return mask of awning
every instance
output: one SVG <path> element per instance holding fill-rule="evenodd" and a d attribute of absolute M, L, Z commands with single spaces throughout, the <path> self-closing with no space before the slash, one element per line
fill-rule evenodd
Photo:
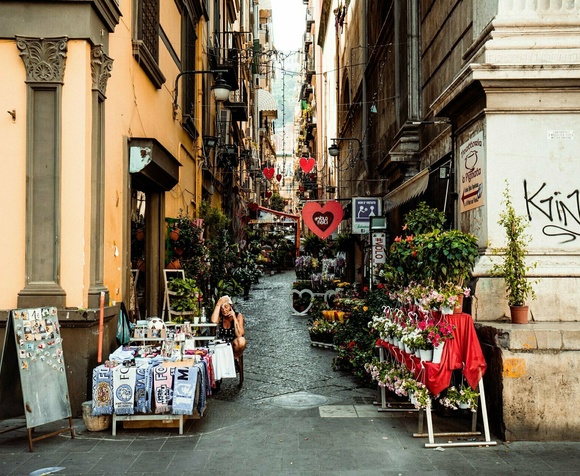
<path fill-rule="evenodd" d="M 425 192 L 427 188 L 429 180 L 429 169 L 426 168 L 406 182 L 402 184 L 394 190 L 383 197 L 383 209 L 385 213 L 397 207 L 415 197 Z"/>
<path fill-rule="evenodd" d="M 154 138 L 131 138 L 129 142 L 129 171 L 131 174 L 134 185 L 141 190 L 146 191 L 169 191 L 179 182 L 179 168 L 181 165 L 177 159 L 168 151 Z"/>
<path fill-rule="evenodd" d="M 264 89 L 258 89 L 255 91 L 258 103 L 258 111 L 266 113 L 273 116 L 277 119 L 278 113 L 278 107 L 277 102 L 273 96 L 270 92 Z"/>

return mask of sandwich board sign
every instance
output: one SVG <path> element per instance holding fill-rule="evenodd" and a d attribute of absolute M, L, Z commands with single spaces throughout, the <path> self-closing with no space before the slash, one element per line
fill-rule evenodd
<path fill-rule="evenodd" d="M 0 419 L 19 417 L 24 413 L 28 430 L 29 448 L 32 452 L 32 442 L 44 438 L 69 431 L 74 439 L 74 429 L 72 425 L 72 416 L 57 309 L 53 307 L 11 310 L 7 322 L 2 356 L 0 362 Z M 31 433 L 34 428 L 57 420 L 69 418 L 69 427 L 33 439 Z"/>

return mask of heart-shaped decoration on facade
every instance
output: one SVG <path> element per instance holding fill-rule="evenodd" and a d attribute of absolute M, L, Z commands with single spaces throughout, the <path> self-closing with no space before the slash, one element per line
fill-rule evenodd
<path fill-rule="evenodd" d="M 266 194 L 266 198 L 270 198 L 272 195 L 272 191 L 267 191 Z"/>
<path fill-rule="evenodd" d="M 335 201 L 328 201 L 322 206 L 316 202 L 309 202 L 305 204 L 302 210 L 302 216 L 307 227 L 320 238 L 324 239 L 331 235 L 338 227 L 343 217 L 343 209 L 339 202 Z"/>
<path fill-rule="evenodd" d="M 278 181 L 279 183 L 282 179 L 282 174 L 278 174 L 277 173 L 276 178 Z"/>
<path fill-rule="evenodd" d="M 272 167 L 267 167 L 263 169 L 263 173 L 266 179 L 270 180 L 274 177 L 275 171 L 276 170 Z"/>
<path fill-rule="evenodd" d="M 306 158 L 304 157 L 300 159 L 299 164 L 301 168 L 304 173 L 309 173 L 314 167 L 316 163 L 314 158 Z"/>

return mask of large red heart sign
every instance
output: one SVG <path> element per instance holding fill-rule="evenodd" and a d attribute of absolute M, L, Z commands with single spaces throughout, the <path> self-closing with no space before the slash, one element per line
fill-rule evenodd
<path fill-rule="evenodd" d="M 316 202 L 309 202 L 304 205 L 302 212 L 302 216 L 307 227 L 320 238 L 324 239 L 331 235 L 338 227 L 343 217 L 343 210 L 339 202 L 335 201 L 328 201 L 322 206 Z"/>
<path fill-rule="evenodd" d="M 266 178 L 266 179 L 270 180 L 273 178 L 275 171 L 276 170 L 272 167 L 267 167 L 263 169 L 263 173 Z"/>
<path fill-rule="evenodd" d="M 300 159 L 299 164 L 301 168 L 304 173 L 308 173 L 314 168 L 315 164 L 316 163 L 314 158 L 306 158 L 304 157 Z"/>

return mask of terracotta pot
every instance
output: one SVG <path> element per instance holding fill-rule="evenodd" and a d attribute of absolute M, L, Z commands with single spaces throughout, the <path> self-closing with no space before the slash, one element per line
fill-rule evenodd
<path fill-rule="evenodd" d="M 174 241 L 177 241 L 179 237 L 179 229 L 172 229 L 169 234 L 169 238 Z"/>
<path fill-rule="evenodd" d="M 527 324 L 528 322 L 529 306 L 510 306 L 511 322 L 514 324 Z"/>
<path fill-rule="evenodd" d="M 166 267 L 166 269 L 181 269 L 181 265 L 179 259 L 178 259 L 171 261 Z"/>
<path fill-rule="evenodd" d="M 136 239 L 139 241 L 140 241 L 144 240 L 145 236 L 145 232 L 144 228 L 140 228 L 136 230 L 135 235 Z"/>
<path fill-rule="evenodd" d="M 463 293 L 458 295 L 458 300 L 457 304 L 454 308 L 453 310 L 453 314 L 459 314 L 463 312 L 463 305 L 464 295 Z"/>

